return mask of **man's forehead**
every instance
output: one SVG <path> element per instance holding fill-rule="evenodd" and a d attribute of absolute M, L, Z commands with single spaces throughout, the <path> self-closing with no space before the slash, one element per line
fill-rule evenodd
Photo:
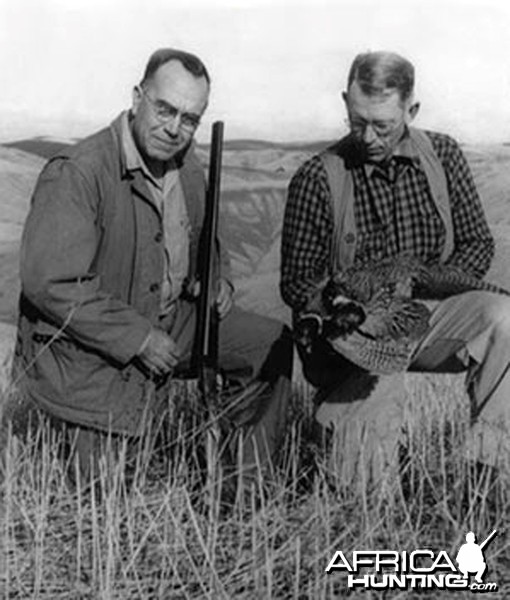
<path fill-rule="evenodd" d="M 208 100 L 209 92 L 209 85 L 205 77 L 197 77 L 191 73 L 178 61 L 172 60 L 158 68 L 151 79 L 147 83 L 148 87 L 158 99 L 164 100 L 173 104 L 175 103 L 184 104 L 196 111 L 200 111 L 204 110 Z"/>
<path fill-rule="evenodd" d="M 186 69 L 178 60 L 171 60 L 158 68 L 152 77 L 148 82 L 149 86 L 156 88 L 177 87 L 183 87 L 194 88 L 208 94 L 209 85 L 205 76 L 197 77 Z"/>
<path fill-rule="evenodd" d="M 385 110 L 390 110 L 398 108 L 402 109 L 402 104 L 399 92 L 393 88 L 387 88 L 376 94 L 365 94 L 357 82 L 353 82 L 353 84 L 349 87 L 346 98 L 349 106 L 349 108 L 361 108 Z"/>

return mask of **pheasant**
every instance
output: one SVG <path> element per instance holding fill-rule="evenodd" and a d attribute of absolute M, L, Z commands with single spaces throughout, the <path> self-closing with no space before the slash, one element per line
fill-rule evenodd
<path fill-rule="evenodd" d="M 358 268 L 353 267 L 338 273 L 322 283 L 308 303 L 307 309 L 296 323 L 297 341 L 310 351 L 314 337 L 321 335 L 331 343 L 334 349 L 356 364 L 373 373 L 385 374 L 406 370 L 419 341 L 428 330 L 431 313 L 424 300 L 440 299 L 472 290 L 477 290 L 510 295 L 507 290 L 463 273 L 460 269 L 450 266 L 436 265 L 428 266 L 414 256 L 403 254 Z"/>

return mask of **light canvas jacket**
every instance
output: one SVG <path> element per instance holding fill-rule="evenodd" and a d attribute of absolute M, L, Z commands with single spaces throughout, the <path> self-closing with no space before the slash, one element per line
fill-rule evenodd
<path fill-rule="evenodd" d="M 147 414 L 155 411 L 166 390 L 156 391 L 153 384 L 132 361 L 159 315 L 164 258 L 164 238 L 161 218 L 141 173 L 128 174 L 122 150 L 120 116 L 107 128 L 55 156 L 45 167 L 38 180 L 22 238 L 21 255 L 21 286 L 18 339 L 16 348 L 14 373 L 22 392 L 53 415 L 82 425 L 133 433 L 139 431 Z M 180 173 L 190 221 L 190 276 L 196 272 L 199 238 L 204 213 L 205 181 L 201 166 L 190 149 L 183 158 Z M 227 256 L 222 254 L 222 275 L 229 277 Z"/>

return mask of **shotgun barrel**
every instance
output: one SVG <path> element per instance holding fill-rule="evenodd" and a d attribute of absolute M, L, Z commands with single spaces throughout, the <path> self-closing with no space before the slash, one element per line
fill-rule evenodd
<path fill-rule="evenodd" d="M 220 121 L 213 122 L 210 154 L 209 173 L 204 220 L 201 234 L 199 255 L 200 259 L 199 270 L 200 290 L 197 315 L 196 354 L 199 390 L 206 409 L 212 408 L 216 403 L 217 398 L 218 344 L 218 316 L 216 307 L 217 279 L 219 268 L 219 248 L 217 235 L 221 174 L 224 124 Z"/>
<path fill-rule="evenodd" d="M 480 549 L 483 549 L 492 539 L 496 534 L 497 532 L 497 530 L 493 530 L 489 536 L 480 544 Z"/>

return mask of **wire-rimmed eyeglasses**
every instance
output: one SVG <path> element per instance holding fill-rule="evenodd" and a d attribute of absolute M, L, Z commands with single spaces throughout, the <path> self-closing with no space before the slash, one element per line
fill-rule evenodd
<path fill-rule="evenodd" d="M 192 132 L 199 126 L 202 116 L 194 113 L 183 112 L 171 104 L 161 99 L 155 99 L 150 96 L 144 88 L 140 86 L 139 89 L 142 94 L 148 101 L 153 109 L 155 115 L 161 123 L 167 123 L 180 116 L 180 125 L 182 129 Z"/>

